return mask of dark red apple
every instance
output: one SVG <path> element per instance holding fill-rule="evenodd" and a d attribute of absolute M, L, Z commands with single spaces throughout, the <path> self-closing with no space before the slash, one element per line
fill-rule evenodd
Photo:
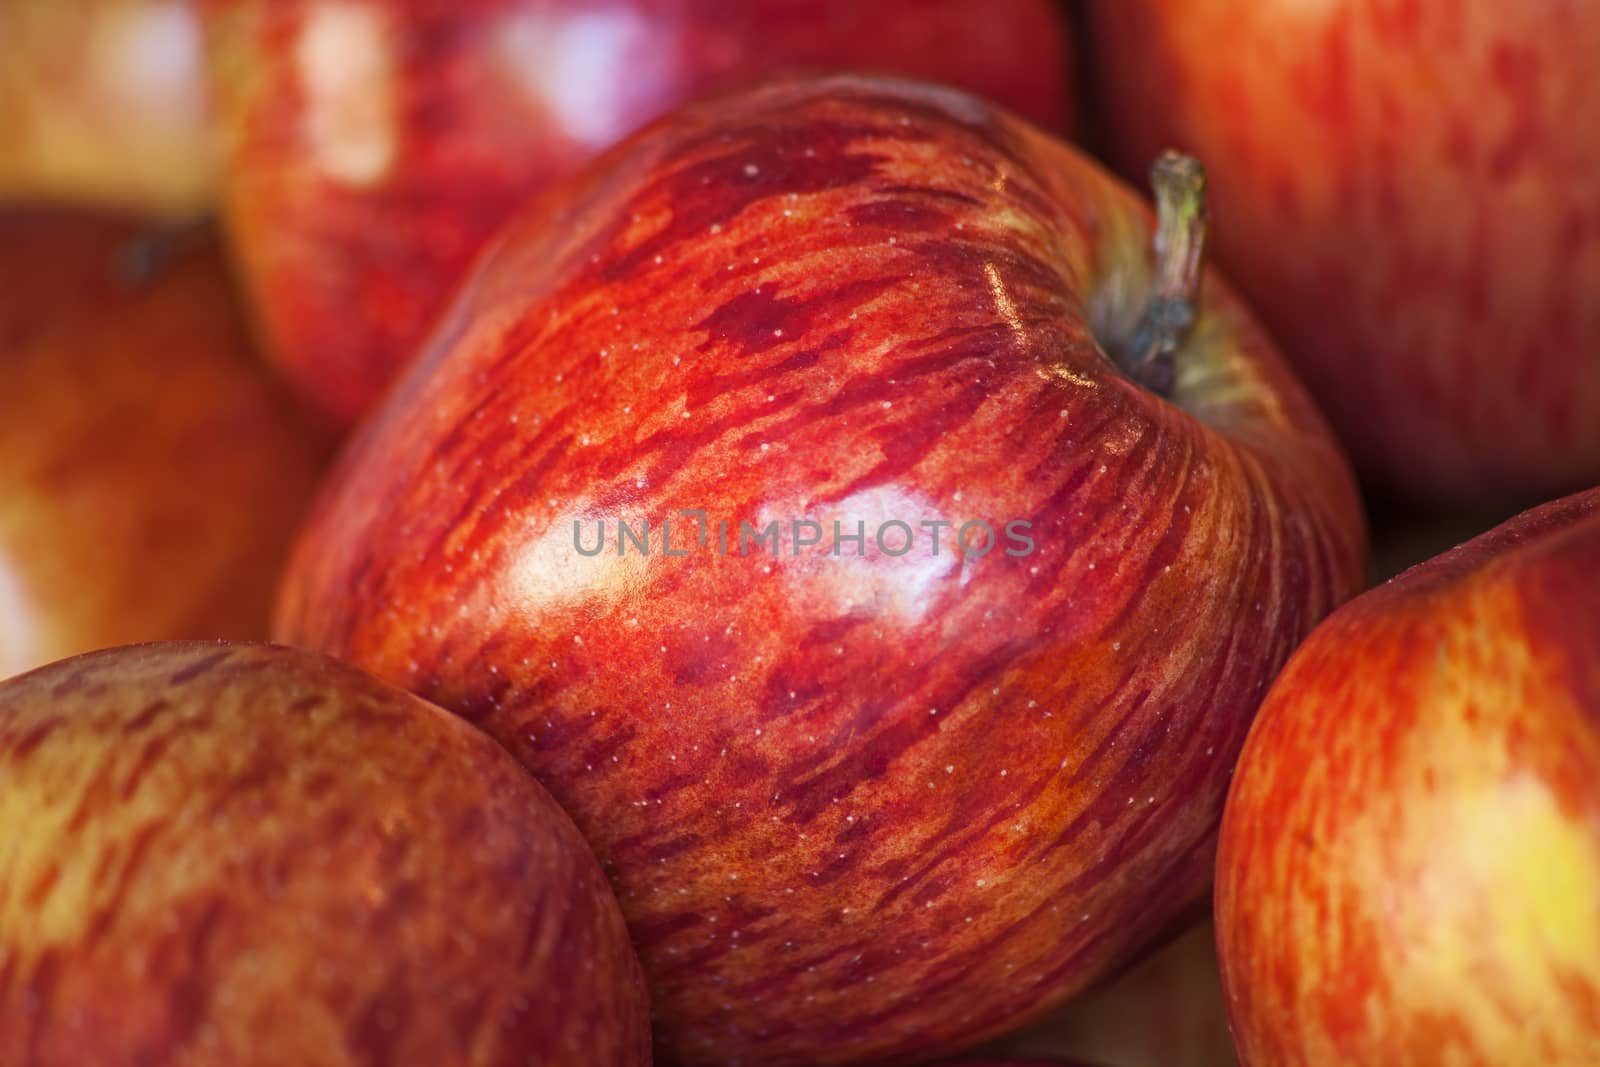
<path fill-rule="evenodd" d="M 1273 687 L 1249 738 L 1229 797 L 1218 864 L 1216 906 L 1223 975 L 1242 1058 L 1251 1065 L 1438 1064 L 1574 1067 L 1600 1062 L 1600 573 L 1600 488 L 1535 509 L 1375 589 L 1341 609 L 1314 632 Z"/>
<path fill-rule="evenodd" d="M 1363 584 L 1364 530 L 1352 478 L 1322 421 L 1247 313 L 1215 276 L 1196 297 L 1201 190 L 1191 164 L 1168 162 L 1159 278 L 1146 205 L 1078 153 L 972 95 L 908 82 L 840 77 L 784 81 L 686 108 L 644 132 L 505 230 L 430 347 L 348 450 L 299 542 L 280 597 L 276 634 L 347 658 L 466 715 L 505 742 L 572 812 L 614 877 L 652 983 L 659 1047 L 685 1063 L 819 1064 L 954 1052 L 1065 998 L 1124 960 L 1208 888 L 1216 824 L 1233 759 L 1264 687 L 1313 622 Z"/>
<path fill-rule="evenodd" d="M 225 211 L 268 346 L 293 380 L 331 414 L 349 422 L 369 408 L 420 343 L 485 239 L 528 197 L 673 106 L 701 93 L 783 67 L 863 68 L 946 81 L 982 93 L 1056 129 L 1069 125 L 1070 53 L 1064 24 L 1050 0 L 873 0 L 617 0 L 599 5 L 580 0 L 466 0 L 460 3 L 326 0 L 207 0 L 218 105 L 226 143 Z"/>
<path fill-rule="evenodd" d="M 5 0 L 0 5 L 0 199 L 68 202 L 166 216 L 195 216 L 210 207 L 215 193 L 216 162 L 196 0 Z"/>
<path fill-rule="evenodd" d="M 1600 5 L 1588 0 L 1461 3 L 1384 0 L 1089 0 L 1106 135 L 1126 173 L 1142 173 L 1157 152 L 1175 146 L 1208 160 L 1215 198 L 1218 262 L 1237 282 L 1322 404 L 1365 478 L 1396 496 L 1477 504 L 1540 499 L 1600 482 L 1600 137 Z"/>
<path fill-rule="evenodd" d="M 435 707 L 330 659 L 271 646 L 171 643 L 117 648 L 66 660 L 0 684 L 0 1060 L 16 1067 L 137 1067 L 367 1067 L 385 1063 L 471 1067 L 643 1067 L 650 1062 L 646 991 L 616 902 L 589 848 L 556 803 L 493 741 Z"/>
<path fill-rule="evenodd" d="M 264 638 L 278 571 L 325 460 L 328 434 L 308 418 L 253 352 L 214 239 L 202 229 L 157 234 L 139 225 L 97 217 L 0 211 L 0 678 L 77 652 L 126 642 L 170 638 Z"/>

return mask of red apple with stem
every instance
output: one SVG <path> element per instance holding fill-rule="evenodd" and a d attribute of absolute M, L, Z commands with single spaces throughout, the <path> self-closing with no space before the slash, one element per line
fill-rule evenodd
<path fill-rule="evenodd" d="M 265 638 L 272 593 L 293 535 L 326 460 L 327 437 L 254 353 L 215 241 L 206 230 L 154 231 L 140 224 L 96 216 L 0 211 L 0 678 L 81 651 L 127 642 L 171 638 Z"/>
<path fill-rule="evenodd" d="M 110 649 L 63 661 L 0 684 L 0 947 L 0 1062 L 21 1067 L 172 1065 L 348 1067 L 388 1063 L 505 1067 L 646 1067 L 650 1061 L 644 982 L 617 904 L 591 851 L 556 802 L 493 741 L 437 708 L 328 658 L 272 646 L 181 642 Z"/>
<path fill-rule="evenodd" d="M 476 0 L 450 4 L 370 0 L 205 0 L 226 159 L 225 213 L 269 349 L 304 392 L 340 420 L 351 421 L 369 409 L 420 343 L 485 240 L 530 194 L 572 171 L 644 123 L 696 95 L 785 67 L 862 68 L 949 82 L 992 97 L 1053 128 L 1067 128 L 1071 114 L 1069 49 L 1065 25 L 1050 0 L 873 0 L 612 0 Z"/>
<path fill-rule="evenodd" d="M 1600 177 L 1600 78 L 1600 5 L 1579 0 L 1526 3 L 1429 4 L 1410 0 L 1257 0 L 1091 0 L 1089 7 L 1107 137 L 1126 174 L 1141 172 L 1158 151 L 1174 145 L 1208 160 L 1215 200 L 1218 262 L 1238 284 L 1311 388 L 1371 485 L 1391 495 L 1477 505 L 1543 499 L 1600 482 Z"/>
<path fill-rule="evenodd" d="M 425 353 L 348 449 L 299 541 L 281 593 L 275 631 L 282 639 L 335 653 L 459 712 L 501 738 L 572 812 L 614 878 L 650 977 L 659 1045 L 675 1062 L 813 1064 L 940 1055 L 1016 1025 L 1116 967 L 1208 889 L 1216 824 L 1234 756 L 1265 685 L 1313 622 L 1362 586 L 1366 546 L 1352 477 L 1319 415 L 1225 283 L 1199 272 L 1204 190 L 1192 159 L 1163 162 L 1159 264 L 1151 261 L 1152 219 L 1140 199 L 1060 141 L 971 95 L 917 83 L 843 76 L 783 81 L 687 107 L 641 133 L 504 230 Z"/>
<path fill-rule="evenodd" d="M 0 175 L 0 199 L 69 203 L 162 216 L 194 217 L 210 207 L 215 190 L 216 165 L 198 11 L 193 0 L 8 0 L 0 6 Z"/>
<path fill-rule="evenodd" d="M 1600 493 L 1599 488 L 1534 509 L 1352 601 L 1317 628 L 1274 685 L 1247 742 L 1228 801 L 1216 873 L 1219 946 L 1235 1035 L 1246 1064 L 1422 1063 L 1584 1065 L 1600 1062 L 1600 657 Z"/>

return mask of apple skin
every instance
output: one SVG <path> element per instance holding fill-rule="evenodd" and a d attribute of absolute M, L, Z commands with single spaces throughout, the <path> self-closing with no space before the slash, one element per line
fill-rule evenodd
<path fill-rule="evenodd" d="M 347 424 L 370 408 L 422 341 L 483 243 L 522 202 L 665 111 L 697 95 L 784 67 L 864 68 L 949 82 L 990 96 L 1055 129 L 1070 126 L 1071 60 L 1066 25 L 1050 0 L 877 0 L 869 5 L 850 0 L 616 0 L 598 11 L 586 0 L 470 0 L 448 4 L 320 0 L 206 0 L 217 98 L 224 139 L 226 218 L 269 350 L 305 394 Z"/>
<path fill-rule="evenodd" d="M 104 217 L 51 212 L 0 211 L 0 514 L 0 678 L 95 647 L 166 638 L 266 638 L 273 587 L 326 460 L 331 435 L 308 415 L 253 351 L 214 237 L 203 229 L 157 233 L 140 224 Z"/>
<path fill-rule="evenodd" d="M 1600 603 L 1593 594 L 1600 569 L 1600 489 L 1536 508 L 1366 594 L 1328 618 L 1299 650 L 1271 691 L 1250 734 L 1228 801 L 1217 871 L 1218 942 L 1234 1031 L 1246 1064 L 1537 1064 L 1561 1067 L 1600 1062 L 1600 666 Z"/>
<path fill-rule="evenodd" d="M 1118 337 L 1150 288 L 1150 212 L 1134 194 L 1067 146 L 971 95 L 918 83 L 842 76 L 777 82 L 675 111 L 506 228 L 421 357 L 344 453 L 298 540 L 278 601 L 277 636 L 348 659 L 462 714 L 500 738 L 570 810 L 613 876 L 651 981 L 659 1051 L 676 1062 L 816 1065 L 950 1053 L 1021 1022 L 1114 968 L 1208 888 L 1217 820 L 1232 762 L 1265 684 L 1317 619 L 1361 587 L 1366 545 L 1352 476 L 1319 415 L 1221 279 L 1207 277 L 1194 333 L 1180 354 L 1175 406 L 1131 383 L 1094 344 L 1087 315 Z M 1033 522 L 1037 551 L 955 563 L 953 542 L 911 554 L 747 552 L 660 555 L 660 520 L 707 508 L 710 523 L 820 518 Z M 652 520 L 658 552 L 580 557 L 574 520 Z"/>
<path fill-rule="evenodd" d="M 1328 414 L 1365 482 L 1403 500 L 1521 506 L 1600 483 L 1600 252 L 1600 84 L 1592 69 L 1600 48 L 1600 5 L 1587 2 L 1431 4 L 1408 0 L 1258 0 L 1090 0 L 1088 7 L 1105 131 L 1125 174 L 1142 174 L 1158 151 L 1174 146 L 1208 161 L 1217 223 L 1217 262 L 1239 286 Z"/>
<path fill-rule="evenodd" d="M 994 1049 L 1015 1055 L 1073 1056 L 1123 1067 L 1238 1067 L 1220 981 L 1214 924 L 1209 919 L 1188 928 L 1119 975 L 1080 996 L 1025 1031 L 997 1041 Z"/>
<path fill-rule="evenodd" d="M 203 213 L 214 200 L 217 166 L 198 10 L 187 0 L 8 0 L 0 5 L 0 177 L 0 200 L 44 201 L 187 219 Z"/>
<path fill-rule="evenodd" d="M 0 684 L 0 820 L 8 829 L 0 877 L 0 1062 L 21 1067 L 135 1064 L 340 1067 L 383 1063 L 634 1067 L 650 1063 L 645 986 L 614 897 L 586 843 L 549 795 L 490 739 L 428 703 L 325 657 L 266 645 L 173 642 L 105 650 L 60 662 Z"/>

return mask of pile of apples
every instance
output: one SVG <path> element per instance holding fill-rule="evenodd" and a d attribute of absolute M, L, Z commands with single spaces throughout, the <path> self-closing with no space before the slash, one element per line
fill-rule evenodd
<path fill-rule="evenodd" d="M 1295 0 L 9 0 L 0 6 L 0 1067 L 991 1064 L 1127 1067 L 1600 1063 L 1600 4 Z"/>

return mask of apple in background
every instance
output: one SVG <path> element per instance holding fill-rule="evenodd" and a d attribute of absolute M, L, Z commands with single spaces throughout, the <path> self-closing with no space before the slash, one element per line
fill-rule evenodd
<path fill-rule="evenodd" d="M 272 588 L 327 452 L 326 431 L 310 422 L 251 350 L 215 241 L 202 230 L 155 234 L 132 223 L 80 215 L 0 211 L 0 678 L 81 651 L 132 641 L 180 637 L 265 638 Z"/>
<path fill-rule="evenodd" d="M 216 166 L 198 13 L 192 0 L 7 0 L 0 4 L 0 178 L 0 199 L 75 203 L 161 216 L 195 216 L 210 208 L 215 192 Z"/>
<path fill-rule="evenodd" d="M 0 824 L 8 829 L 0 876 L 0 1062 L 33 1065 L 298 1065 L 445 1064 L 478 1067 L 644 1067 L 650 1060 L 645 986 L 617 904 L 590 850 L 555 801 L 494 742 L 437 708 L 330 659 L 272 646 L 176 642 L 105 650 L 57 663 L 0 685 Z"/>
<path fill-rule="evenodd" d="M 1600 482 L 1600 155 L 1599 3 L 1580 2 L 1432 4 L 1411 0 L 1258 0 L 1089 0 L 1089 18 L 1107 135 L 1126 173 L 1142 173 L 1157 152 L 1175 146 L 1207 160 L 1212 178 L 1218 262 L 1238 284 L 1313 391 L 1370 485 L 1401 498 L 1493 505 L 1548 497 Z"/>
<path fill-rule="evenodd" d="M 1152 218 L 1139 198 L 1072 149 L 971 95 L 915 82 L 844 76 L 787 80 L 693 105 L 654 125 L 502 231 L 425 352 L 347 450 L 297 544 L 275 617 L 279 638 L 337 654 L 457 711 L 501 738 L 571 811 L 613 876 L 650 977 L 658 1046 L 673 1062 L 817 1064 L 942 1055 L 1019 1024 L 1120 964 L 1208 889 L 1219 808 L 1237 749 L 1265 685 L 1314 621 L 1362 586 L 1365 544 L 1353 477 L 1311 403 L 1222 281 L 1198 276 L 1203 194 L 1191 161 L 1164 165 L 1162 262 L 1151 263 Z M 651 555 L 622 544 L 617 522 L 651 523 Z"/>
<path fill-rule="evenodd" d="M 1216 875 L 1219 946 L 1234 1029 L 1246 1064 L 1533 1064 L 1572 1067 L 1600 1062 L 1600 645 L 1600 488 L 1534 509 L 1358 598 L 1318 627 L 1274 685 L 1252 730 L 1228 799 Z"/>
<path fill-rule="evenodd" d="M 345 423 L 367 411 L 419 345 L 484 241 L 529 195 L 576 168 L 648 121 L 693 96 L 783 67 L 865 68 L 950 82 L 992 97 L 1055 129 L 1070 124 L 1070 59 L 1066 27 L 1051 0 L 874 0 L 611 0 L 473 0 L 452 5 L 332 0 L 206 0 L 218 103 L 226 146 L 225 215 L 269 350 L 306 395 Z"/>
<path fill-rule="evenodd" d="M 1117 977 L 1080 996 L 1025 1031 L 997 1042 L 995 1050 L 1015 1055 L 1054 1056 L 1068 1055 L 1120 1067 L 1237 1067 L 1221 985 L 1213 924 L 1208 920 L 1187 930 Z"/>

